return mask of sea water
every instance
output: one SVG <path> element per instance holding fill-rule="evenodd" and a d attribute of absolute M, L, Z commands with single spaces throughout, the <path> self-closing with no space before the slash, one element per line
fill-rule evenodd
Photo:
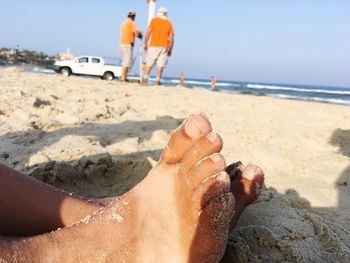
<path fill-rule="evenodd" d="M 226 81 L 217 81 L 216 90 L 221 92 L 256 95 L 259 96 L 268 96 L 286 99 L 291 99 L 309 101 L 313 101 L 339 104 L 350 105 L 350 87 L 337 87 L 319 86 L 284 84 L 274 84 L 250 82 Z M 192 88 L 196 88 L 211 89 L 211 81 L 202 79 L 187 79 L 185 82 L 185 87 Z M 180 80 L 176 78 L 166 78 L 162 80 L 162 85 L 179 86 Z"/>

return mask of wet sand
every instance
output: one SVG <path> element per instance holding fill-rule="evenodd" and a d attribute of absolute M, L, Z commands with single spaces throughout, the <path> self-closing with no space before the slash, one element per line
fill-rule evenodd
<path fill-rule="evenodd" d="M 224 142 L 223 153 L 229 163 L 239 160 L 245 163 L 253 162 L 261 166 L 266 173 L 266 187 L 258 201 L 247 210 L 231 238 L 223 262 L 350 262 L 350 107 L 335 105 L 213 92 L 200 89 L 145 87 L 134 84 L 121 84 L 116 81 L 108 82 L 96 79 L 75 77 L 66 78 L 56 75 L 23 72 L 17 68 L 1 68 L 0 76 L 0 161 L 39 179 L 63 189 L 93 198 L 120 195 L 126 192 L 144 177 L 158 158 L 171 133 L 192 112 L 204 112 L 210 119 L 215 130 L 222 135 Z"/>

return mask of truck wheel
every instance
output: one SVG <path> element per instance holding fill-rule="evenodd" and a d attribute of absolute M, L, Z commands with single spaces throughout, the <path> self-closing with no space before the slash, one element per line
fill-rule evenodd
<path fill-rule="evenodd" d="M 105 72 L 103 76 L 103 79 L 106 80 L 110 81 L 114 79 L 114 76 L 112 72 Z"/>
<path fill-rule="evenodd" d="M 60 74 L 66 77 L 67 77 L 71 75 L 71 71 L 68 67 L 64 67 L 60 69 Z"/>

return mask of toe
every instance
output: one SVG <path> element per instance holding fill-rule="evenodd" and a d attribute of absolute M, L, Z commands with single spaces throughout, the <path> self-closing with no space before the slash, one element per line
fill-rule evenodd
<path fill-rule="evenodd" d="M 189 185 L 193 187 L 196 187 L 206 180 L 212 176 L 217 174 L 221 172 L 225 168 L 226 164 L 224 157 L 219 153 L 216 153 L 212 155 L 203 159 L 203 160 L 199 161 L 192 170 L 187 178 Z"/>
<path fill-rule="evenodd" d="M 264 181 L 264 175 L 261 169 L 254 165 L 250 164 L 242 168 L 242 174 L 233 181 L 231 189 L 234 195 L 237 195 L 237 199 L 240 199 L 242 203 L 246 203 L 250 204 L 256 200 L 260 194 Z"/>
<path fill-rule="evenodd" d="M 223 171 L 215 175 L 213 175 L 206 179 L 200 184 L 198 185 L 193 194 L 193 199 L 198 205 L 198 209 L 200 210 L 204 208 L 214 199 L 230 192 L 230 179 L 227 173 Z"/>
<path fill-rule="evenodd" d="M 201 245 L 192 248 L 190 252 L 194 257 L 189 257 L 196 262 L 218 262 L 222 257 L 225 250 L 229 231 L 229 227 L 230 221 L 234 213 L 235 205 L 235 201 L 232 193 L 227 193 L 209 201 L 211 202 L 204 208 L 200 214 L 197 230 L 193 243 Z"/>
<path fill-rule="evenodd" d="M 174 133 L 171 137 L 167 145 L 162 154 L 161 158 L 160 163 L 171 164 L 177 163 L 181 161 L 186 151 L 191 148 L 196 141 L 205 136 L 209 133 L 212 129 L 211 125 L 207 118 L 202 114 L 194 114 L 189 117 Z"/>
<path fill-rule="evenodd" d="M 210 201 L 208 205 L 203 209 L 202 214 L 204 213 L 208 219 L 208 220 L 212 226 L 213 225 L 217 228 L 215 232 L 219 231 L 217 230 L 223 231 L 226 227 L 228 228 L 229 223 L 235 211 L 235 199 L 232 193 L 227 193 L 210 200 Z"/>
<path fill-rule="evenodd" d="M 221 151 L 223 144 L 223 142 L 221 138 L 218 134 L 214 133 L 209 133 L 208 135 L 198 140 L 185 154 L 181 162 L 182 166 L 181 171 L 185 176 L 189 175 L 191 171 L 197 163 L 201 161 L 205 158 L 215 153 L 217 153 Z"/>
<path fill-rule="evenodd" d="M 242 173 L 235 177 L 231 183 L 231 191 L 235 197 L 236 203 L 236 211 L 231 221 L 230 231 L 237 225 L 242 214 L 247 207 L 252 203 L 257 200 L 257 199 L 260 194 L 262 187 L 264 183 L 264 175 L 261 169 L 254 165 L 249 164 L 248 166 L 241 166 Z"/>

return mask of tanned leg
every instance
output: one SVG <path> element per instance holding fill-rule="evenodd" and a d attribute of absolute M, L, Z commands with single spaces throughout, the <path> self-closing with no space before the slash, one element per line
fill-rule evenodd
<path fill-rule="evenodd" d="M 122 72 L 121 81 L 126 81 L 127 79 L 128 73 L 128 69 L 130 68 L 126 67 L 123 66 L 122 68 Z"/>
<path fill-rule="evenodd" d="M 158 67 L 157 72 L 157 78 L 160 79 L 161 79 L 162 75 L 163 75 L 164 67 Z"/>
<path fill-rule="evenodd" d="M 145 72 L 146 76 L 149 76 L 150 72 L 151 74 L 152 67 L 148 66 L 145 66 Z"/>
<path fill-rule="evenodd" d="M 161 79 L 164 69 L 164 67 L 158 67 L 157 72 L 157 76 L 156 83 L 157 85 L 161 85 Z"/>
<path fill-rule="evenodd" d="M 145 65 L 144 68 L 144 73 L 142 77 L 142 83 L 144 84 L 148 84 L 149 76 L 152 70 L 152 67 Z"/>
<path fill-rule="evenodd" d="M 55 229 L 64 227 L 83 218 L 99 209 L 103 205 L 97 202 L 89 202 L 79 197 L 50 186 L 35 179 L 24 175 L 4 165 L 0 164 L 0 236 L 24 236 L 35 235 L 55 230 Z"/>

